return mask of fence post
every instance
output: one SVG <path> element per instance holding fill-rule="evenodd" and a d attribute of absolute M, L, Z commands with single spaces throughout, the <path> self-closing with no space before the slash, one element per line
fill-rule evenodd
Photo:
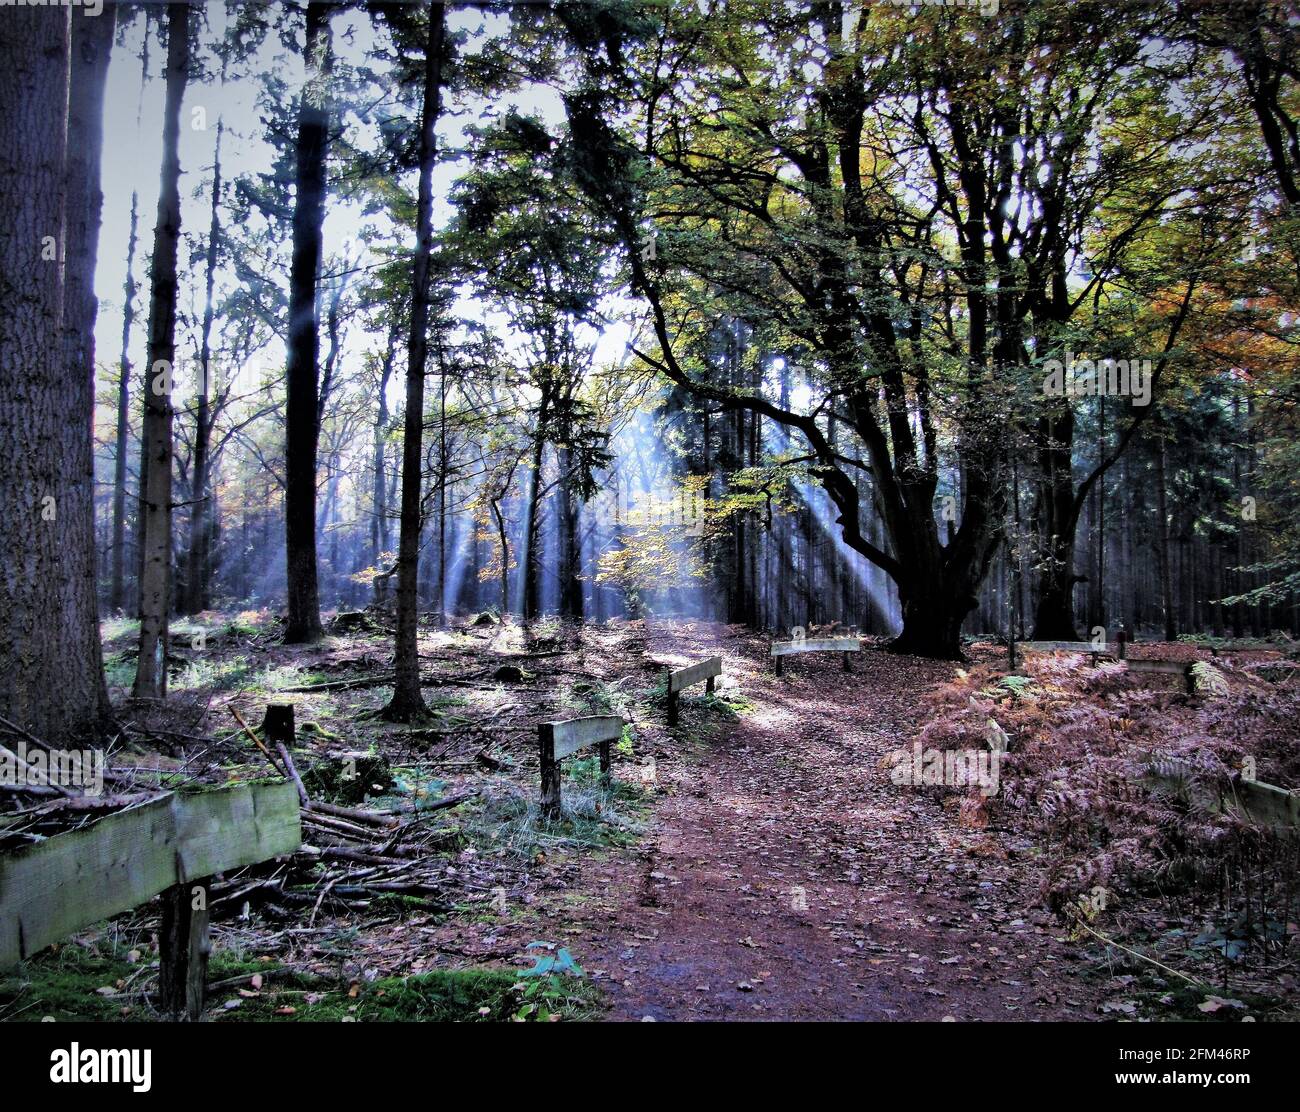
<path fill-rule="evenodd" d="M 209 878 L 186 884 L 175 885 L 162 892 L 162 914 L 160 928 L 159 1005 L 161 1011 L 169 1016 L 197 1021 L 201 1018 L 205 1001 L 207 969 L 211 943 L 209 930 L 210 916 L 208 906 Z"/>
<path fill-rule="evenodd" d="M 540 723 L 539 728 L 539 740 L 541 775 L 541 807 L 544 815 L 549 818 L 558 818 L 561 811 L 561 770 L 554 754 L 554 732 L 552 723 Z"/>

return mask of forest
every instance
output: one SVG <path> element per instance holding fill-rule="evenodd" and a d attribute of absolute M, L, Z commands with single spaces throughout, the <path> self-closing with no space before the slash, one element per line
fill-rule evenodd
<path fill-rule="evenodd" d="M 0 1021 L 244 1021 L 1195 1020 L 1206 1029 L 1300 1017 L 1300 9 L 1285 0 L 52 0 L 0 1 Z"/>

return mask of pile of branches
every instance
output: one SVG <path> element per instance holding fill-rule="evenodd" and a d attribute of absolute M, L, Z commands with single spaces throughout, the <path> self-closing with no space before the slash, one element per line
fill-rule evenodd
<path fill-rule="evenodd" d="M 104 783 L 90 795 L 83 786 L 70 786 L 48 772 L 62 758 L 54 756 L 62 752 L 8 719 L 0 715 L 0 762 L 18 774 L 14 777 L 0 776 L 0 852 L 10 851 L 92 823 L 113 812 L 157 798 L 165 792 L 152 778 L 149 770 L 121 770 L 107 767 L 107 755 L 98 769 Z"/>
<path fill-rule="evenodd" d="M 326 903 L 334 909 L 368 907 L 376 898 L 397 896 L 430 910 L 447 910 L 441 896 L 439 851 L 458 843 L 460 830 L 435 822 L 447 811 L 477 796 L 471 791 L 449 795 L 431 802 L 403 803 L 385 809 L 347 806 L 311 798 L 286 744 L 277 741 L 273 754 L 241 718 L 239 723 L 276 771 L 295 785 L 300 801 L 304 843 L 289 861 L 280 863 L 268 876 L 253 876 L 259 867 L 244 870 L 214 890 L 213 905 L 237 905 L 256 896 L 271 906 L 311 907 L 311 924 Z"/>

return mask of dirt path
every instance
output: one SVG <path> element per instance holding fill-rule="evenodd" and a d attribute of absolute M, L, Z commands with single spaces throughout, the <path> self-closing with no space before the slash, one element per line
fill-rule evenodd
<path fill-rule="evenodd" d="M 865 652 L 848 675 L 833 654 L 800 657 L 780 680 L 760 666 L 756 641 L 738 636 L 720 644 L 701 630 L 696 643 L 655 644 L 661 659 L 723 653 L 726 672 L 755 707 L 737 724 L 725 725 L 692 758 L 667 739 L 657 766 L 661 793 L 638 880 L 612 862 L 588 879 L 609 914 L 592 915 L 576 944 L 613 1001 L 613 1019 L 817 1019 L 928 1020 L 1096 1018 L 1099 987 L 1081 975 L 1077 947 L 1056 940 L 1064 932 L 1038 909 L 1022 850 L 1004 835 L 962 828 L 955 808 L 934 793 L 891 784 L 882 762 L 890 751 L 911 744 L 921 712 L 918 693 L 951 673 L 951 666 Z M 694 712 L 687 705 L 683 722 L 689 733 Z"/>

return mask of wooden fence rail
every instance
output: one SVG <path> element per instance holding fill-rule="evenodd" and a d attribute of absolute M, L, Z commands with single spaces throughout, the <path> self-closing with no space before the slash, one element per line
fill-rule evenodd
<path fill-rule="evenodd" d="M 1093 666 L 1097 665 L 1100 657 L 1107 656 L 1123 661 L 1129 673 L 1162 674 L 1177 675 L 1183 677 L 1186 693 L 1195 694 L 1194 662 L 1126 657 L 1126 640 L 1121 639 L 1110 643 L 1049 641 L 1033 642 L 1012 642 L 1009 653 L 1012 668 L 1019 662 L 1018 650 L 1031 653 L 1069 652 L 1090 655 Z"/>
<path fill-rule="evenodd" d="M 1255 823 L 1276 828 L 1295 828 L 1300 825 L 1300 793 L 1260 781 L 1237 779 L 1226 789 L 1197 779 L 1193 769 L 1173 767 L 1152 770 L 1147 774 L 1150 780 L 1171 790 L 1176 794 L 1216 812 L 1233 812 Z"/>
<path fill-rule="evenodd" d="M 702 680 L 706 680 L 706 691 L 712 693 L 715 689 L 715 680 L 722 672 L 722 661 L 720 656 L 715 656 L 703 661 L 668 673 L 667 714 L 667 723 L 669 727 L 676 726 L 678 719 L 678 704 L 680 692 L 685 688 Z"/>
<path fill-rule="evenodd" d="M 861 651 L 861 638 L 855 636 L 847 637 L 812 638 L 795 639 L 787 641 L 774 641 L 770 648 L 770 654 L 774 661 L 775 674 L 783 675 L 783 660 L 785 656 L 811 652 L 825 652 L 834 651 L 842 653 L 842 668 L 846 671 L 850 670 L 850 653 Z"/>
<path fill-rule="evenodd" d="M 294 852 L 302 845 L 299 802 L 294 785 L 286 782 L 242 785 L 191 794 L 172 793 L 107 816 L 92 824 L 0 856 L 0 970 L 16 964 L 48 945 L 90 925 L 132 909 L 165 892 L 160 985 L 165 1005 L 176 991 L 193 1019 L 202 1008 L 202 975 L 206 967 L 206 884 L 211 875 Z"/>
<path fill-rule="evenodd" d="M 592 744 L 599 746 L 601 776 L 607 779 L 610 773 L 610 744 L 622 737 L 624 721 L 620 716 L 592 716 L 561 722 L 540 723 L 538 727 L 541 771 L 541 807 L 547 818 L 556 818 L 560 815 L 562 806 L 560 761 Z"/>

